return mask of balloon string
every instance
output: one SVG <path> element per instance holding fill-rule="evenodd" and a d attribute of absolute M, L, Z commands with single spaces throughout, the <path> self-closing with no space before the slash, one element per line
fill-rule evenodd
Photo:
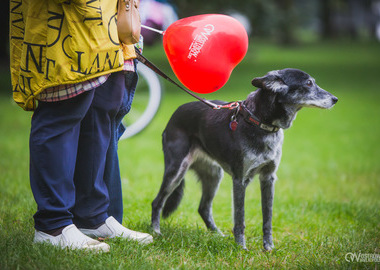
<path fill-rule="evenodd" d="M 159 30 L 148 26 L 142 25 L 141 26 L 141 27 L 152 31 L 155 32 L 159 33 L 159 34 L 163 35 L 164 31 Z"/>

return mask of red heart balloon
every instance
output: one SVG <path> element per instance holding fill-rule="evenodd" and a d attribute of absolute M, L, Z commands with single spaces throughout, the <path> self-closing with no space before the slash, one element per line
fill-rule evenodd
<path fill-rule="evenodd" d="M 179 80 L 189 89 L 197 93 L 211 93 L 221 88 L 228 80 L 234 67 L 244 58 L 248 48 L 248 38 L 247 33 L 243 25 L 235 19 L 227 15 L 213 14 L 207 14 L 189 17 L 177 21 L 170 25 L 164 33 L 163 41 L 164 49 L 173 70 Z"/>

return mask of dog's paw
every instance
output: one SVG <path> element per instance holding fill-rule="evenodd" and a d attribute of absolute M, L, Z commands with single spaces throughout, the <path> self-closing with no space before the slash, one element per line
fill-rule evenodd
<path fill-rule="evenodd" d="M 272 235 L 267 235 L 263 237 L 263 247 L 265 251 L 269 251 L 269 252 L 273 250 L 274 248 L 273 240 Z"/>
<path fill-rule="evenodd" d="M 219 235 L 223 237 L 225 237 L 225 234 L 217 228 L 215 229 L 211 229 L 210 231 Z"/>
<path fill-rule="evenodd" d="M 153 235 L 158 236 L 162 236 L 162 234 L 159 228 L 158 229 L 156 228 L 152 228 L 152 231 Z"/>
<path fill-rule="evenodd" d="M 245 240 L 244 235 L 241 235 L 238 237 L 235 236 L 235 240 L 236 244 L 238 244 L 242 249 L 247 250 L 248 250 L 246 246 L 246 244 Z"/>
<path fill-rule="evenodd" d="M 268 251 L 269 252 L 273 250 L 274 249 L 274 245 L 271 241 L 270 243 L 268 242 L 264 242 L 263 246 L 265 251 Z"/>

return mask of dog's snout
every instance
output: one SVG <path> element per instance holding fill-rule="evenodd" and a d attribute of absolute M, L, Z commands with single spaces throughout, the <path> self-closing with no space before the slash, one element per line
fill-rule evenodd
<path fill-rule="evenodd" d="M 338 98 L 334 96 L 332 99 L 333 104 L 336 104 L 338 102 Z"/>

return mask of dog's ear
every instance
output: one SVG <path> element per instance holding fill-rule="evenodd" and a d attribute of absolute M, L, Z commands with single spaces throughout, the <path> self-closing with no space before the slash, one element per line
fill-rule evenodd
<path fill-rule="evenodd" d="M 264 89 L 266 89 L 272 91 L 276 93 L 284 93 L 288 91 L 288 87 L 281 78 L 281 76 L 278 71 L 271 71 L 266 75 L 262 77 L 254 78 L 252 81 L 252 85 L 259 88 Z"/>

